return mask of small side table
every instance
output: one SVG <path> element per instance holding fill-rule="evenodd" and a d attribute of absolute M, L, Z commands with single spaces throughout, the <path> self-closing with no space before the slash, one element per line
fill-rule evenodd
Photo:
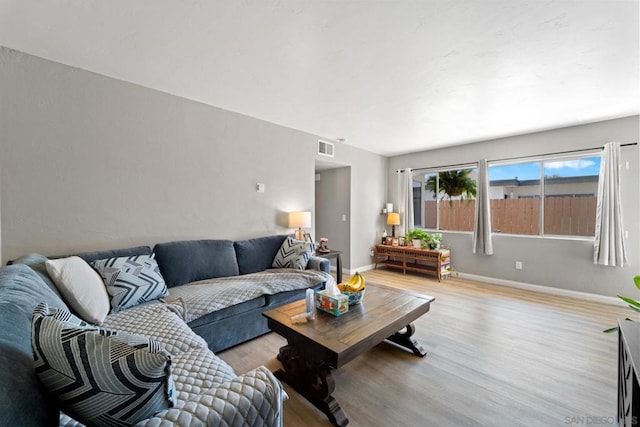
<path fill-rule="evenodd" d="M 324 253 L 316 251 L 315 256 L 321 257 L 327 259 L 336 259 L 336 282 L 341 284 L 342 280 L 342 270 L 341 259 L 342 251 L 334 250 L 329 251 Z"/>

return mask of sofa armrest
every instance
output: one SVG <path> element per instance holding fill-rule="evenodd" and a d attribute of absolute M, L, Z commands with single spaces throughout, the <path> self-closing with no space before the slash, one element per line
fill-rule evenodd
<path fill-rule="evenodd" d="M 281 384 L 266 367 L 261 366 L 220 385 L 205 391 L 197 398 L 184 402 L 180 402 L 177 408 L 168 409 L 157 414 L 153 417 L 138 423 L 135 427 L 159 427 L 178 426 L 182 427 L 209 426 L 247 426 L 262 425 L 272 427 L 281 427 L 283 418 L 283 401 L 288 397 Z"/>
<path fill-rule="evenodd" d="M 312 269 L 322 271 L 329 273 L 331 272 L 331 265 L 330 260 L 320 257 L 315 256 L 311 256 L 308 262 L 306 269 Z"/>

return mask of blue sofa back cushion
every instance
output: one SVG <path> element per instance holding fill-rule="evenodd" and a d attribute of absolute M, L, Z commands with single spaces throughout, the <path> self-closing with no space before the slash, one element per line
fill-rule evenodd
<path fill-rule="evenodd" d="M 59 422 L 59 411 L 52 399 L 48 398 L 36 377 L 31 342 L 31 321 L 34 308 L 43 301 L 52 307 L 68 309 L 66 305 L 49 287 L 33 269 L 23 263 L 0 268 L 0 341 L 0 366 L 4 366 L 4 373 L 0 377 L 0 425 L 23 426 L 57 426 Z"/>
<path fill-rule="evenodd" d="M 144 255 L 151 255 L 152 252 L 150 246 L 140 246 L 136 247 L 110 250 L 95 251 L 75 254 L 84 260 L 88 263 L 98 260 L 106 259 L 111 258 L 124 257 Z"/>
<path fill-rule="evenodd" d="M 191 240 L 189 241 L 178 241 L 156 244 L 153 250 L 156 260 L 166 284 L 169 288 L 196 281 L 220 277 L 237 276 L 239 272 L 235 249 L 232 240 Z"/>
<path fill-rule="evenodd" d="M 259 272 L 272 267 L 273 261 L 284 240 L 289 236 L 286 235 L 275 235 L 239 241 L 234 242 L 237 259 L 240 274 L 246 274 Z"/>
<path fill-rule="evenodd" d="M 31 253 L 23 256 L 13 261 L 13 264 L 24 264 L 28 266 L 38 274 L 43 281 L 53 292 L 56 295 L 62 299 L 62 297 L 59 292 L 56 286 L 51 279 L 46 269 L 46 264 L 45 264 L 48 259 L 46 256 L 39 254 L 35 253 Z"/>

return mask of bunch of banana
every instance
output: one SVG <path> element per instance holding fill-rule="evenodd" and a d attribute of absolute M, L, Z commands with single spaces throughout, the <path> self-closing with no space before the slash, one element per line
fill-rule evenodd
<path fill-rule="evenodd" d="M 342 292 L 358 292 L 363 290 L 365 286 L 365 278 L 357 272 L 346 282 L 340 283 L 337 285 L 338 289 Z"/>

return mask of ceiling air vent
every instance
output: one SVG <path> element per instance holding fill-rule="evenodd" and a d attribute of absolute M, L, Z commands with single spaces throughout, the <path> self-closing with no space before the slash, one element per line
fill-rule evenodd
<path fill-rule="evenodd" d="M 318 154 L 330 157 L 334 157 L 334 144 L 329 142 L 321 141 L 323 140 L 318 140 Z"/>

